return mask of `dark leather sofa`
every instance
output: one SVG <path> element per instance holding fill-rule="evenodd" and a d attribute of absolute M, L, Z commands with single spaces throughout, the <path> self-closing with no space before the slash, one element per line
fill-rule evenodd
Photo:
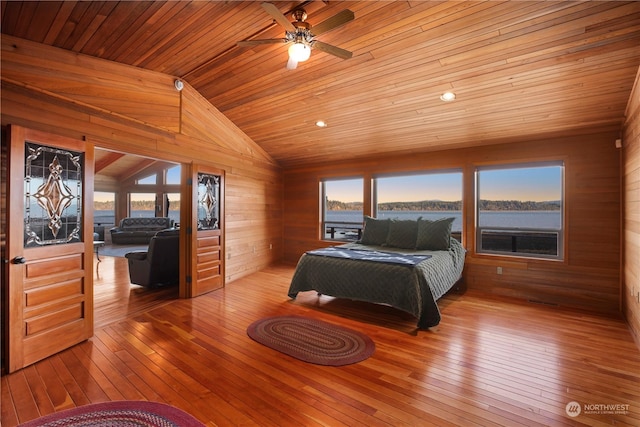
<path fill-rule="evenodd" d="M 158 231 L 171 228 L 174 221 L 167 217 L 128 217 L 121 220 L 119 226 L 110 229 L 112 244 L 145 244 L 149 243 L 151 239 Z"/>
<path fill-rule="evenodd" d="M 179 280 L 179 229 L 170 229 L 157 232 L 150 240 L 148 251 L 140 251 L 130 252 L 124 255 L 128 260 L 129 273 L 131 282 L 143 286 L 150 287 L 172 285 L 178 284 Z"/>

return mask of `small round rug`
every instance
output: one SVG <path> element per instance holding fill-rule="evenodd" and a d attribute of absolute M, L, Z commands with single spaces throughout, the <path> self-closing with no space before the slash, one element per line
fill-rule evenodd
<path fill-rule="evenodd" d="M 145 401 L 114 401 L 85 405 L 46 415 L 20 425 L 19 427 L 104 427 L 111 427 L 115 426 L 124 427 L 205 427 L 202 423 L 189 414 L 175 407 L 161 403 Z"/>
<path fill-rule="evenodd" d="M 299 316 L 277 316 L 258 320 L 251 324 L 247 329 L 248 336 L 259 343 L 303 361 L 314 364 L 332 366 L 340 366 L 356 363 L 366 359 L 375 352 L 375 344 L 369 337 L 357 331 L 315 319 Z"/>

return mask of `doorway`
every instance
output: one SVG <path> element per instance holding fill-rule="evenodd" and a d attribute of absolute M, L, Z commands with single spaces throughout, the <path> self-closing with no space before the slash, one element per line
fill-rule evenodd
<path fill-rule="evenodd" d="M 132 218 L 169 217 L 173 227 L 180 227 L 181 165 L 177 163 L 96 148 L 96 169 L 94 185 L 94 231 L 104 245 L 97 248 L 94 273 L 94 311 L 95 327 L 100 327 L 154 307 L 167 301 L 179 297 L 179 286 L 142 286 L 130 281 L 128 260 L 123 256 L 128 252 L 147 251 L 148 243 L 126 244 L 114 244 L 111 239 L 110 229 L 118 225 L 122 218 Z"/>

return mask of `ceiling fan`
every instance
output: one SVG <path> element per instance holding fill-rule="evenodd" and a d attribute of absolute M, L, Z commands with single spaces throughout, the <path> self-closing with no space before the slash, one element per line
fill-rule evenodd
<path fill-rule="evenodd" d="M 342 25 L 354 19 L 354 13 L 347 9 L 313 27 L 306 21 L 307 13 L 303 8 L 297 8 L 292 12 L 293 22 L 288 21 L 284 14 L 272 3 L 265 2 L 260 5 L 273 17 L 276 22 L 285 28 L 285 37 L 276 39 L 265 39 L 245 40 L 238 42 L 238 46 L 253 46 L 262 44 L 281 43 L 290 44 L 289 51 L 289 58 L 286 69 L 295 69 L 298 63 L 309 59 L 312 47 L 343 59 L 350 59 L 353 52 L 316 40 L 316 36 Z"/>

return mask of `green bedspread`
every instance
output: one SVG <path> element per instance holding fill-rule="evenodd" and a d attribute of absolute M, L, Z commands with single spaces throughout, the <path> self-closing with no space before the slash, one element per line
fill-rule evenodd
<path fill-rule="evenodd" d="M 427 328 L 437 325 L 442 320 L 436 301 L 443 295 L 461 278 L 466 251 L 457 240 L 451 238 L 451 248 L 447 251 L 415 251 L 377 246 L 369 246 L 353 243 L 342 245 L 344 247 L 407 254 L 424 254 L 432 257 L 413 266 L 354 260 L 304 254 L 300 258 L 288 292 L 289 297 L 295 298 L 299 292 L 312 290 L 329 296 L 389 305 L 414 315 L 418 320 L 418 328 Z"/>

